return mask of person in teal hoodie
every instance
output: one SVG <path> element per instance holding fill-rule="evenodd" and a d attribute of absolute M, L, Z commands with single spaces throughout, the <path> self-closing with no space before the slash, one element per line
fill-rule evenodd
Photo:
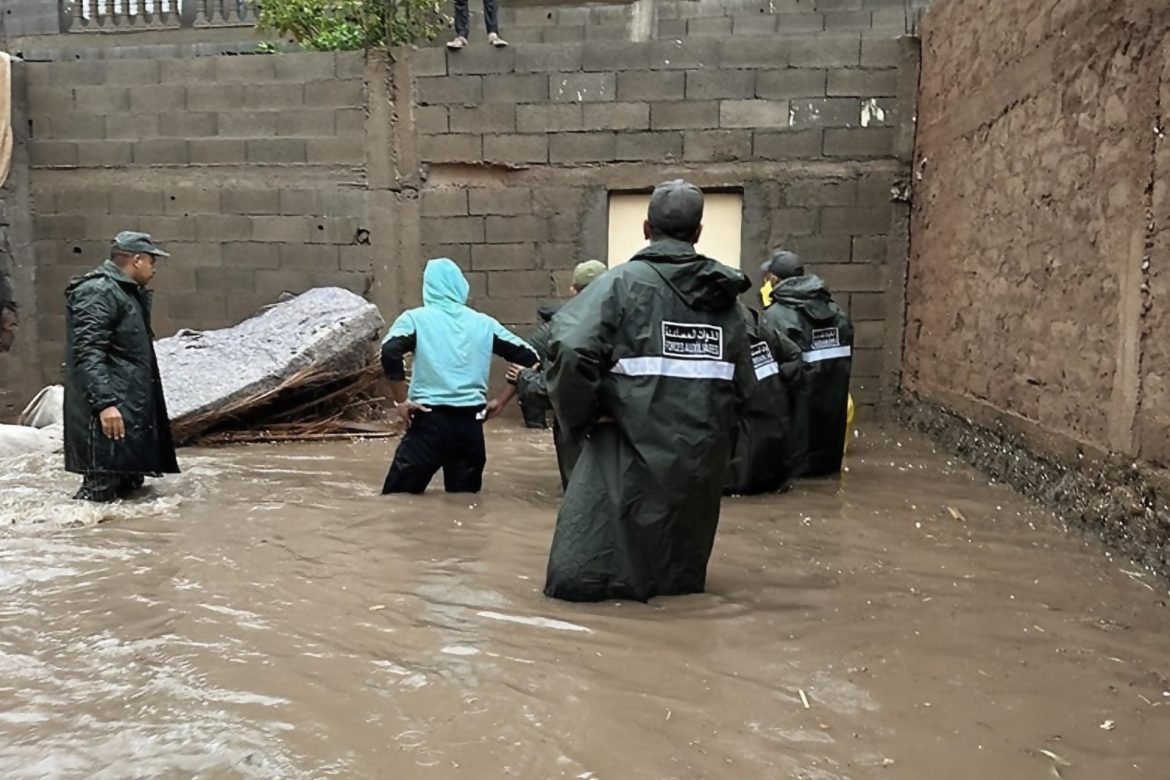
<path fill-rule="evenodd" d="M 423 274 L 423 307 L 407 310 L 394 321 L 381 345 L 381 363 L 388 379 L 399 416 L 407 426 L 383 486 L 383 493 L 423 493 L 438 470 L 443 469 L 446 492 L 479 492 L 486 458 L 482 420 L 495 416 L 501 406 L 497 401 L 487 402 L 489 372 L 492 353 L 511 363 L 531 367 L 539 361 L 535 350 L 493 318 L 466 306 L 470 286 L 457 265 L 448 258 L 430 259 Z M 405 382 L 404 354 L 413 353 L 412 374 L 408 390 Z"/>

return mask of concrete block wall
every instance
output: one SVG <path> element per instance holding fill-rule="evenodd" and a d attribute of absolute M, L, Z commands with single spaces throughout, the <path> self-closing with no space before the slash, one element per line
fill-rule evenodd
<path fill-rule="evenodd" d="M 663 179 L 684 176 L 707 188 L 740 190 L 744 195 L 742 264 L 751 276 L 773 246 L 787 246 L 804 255 L 858 321 L 855 396 L 862 405 L 877 402 L 887 308 L 887 263 L 894 219 L 889 193 L 903 166 L 894 159 L 895 126 L 900 115 L 897 47 L 893 41 L 868 47 L 858 32 L 801 41 L 759 39 L 666 41 L 524 46 L 507 52 L 420 50 L 413 60 L 415 106 L 412 137 L 428 174 L 420 191 L 419 244 L 422 256 L 450 256 L 469 273 L 475 304 L 522 332 L 535 323 L 537 305 L 563 294 L 574 263 L 607 253 L 608 193 L 647 189 Z M 404 292 L 412 295 L 417 279 L 405 281 Z"/>
<path fill-rule="evenodd" d="M 49 380 L 58 364 L 63 332 L 61 293 L 69 279 L 104 259 L 111 237 L 123 229 L 149 231 L 174 254 L 156 279 L 155 333 L 165 337 L 180 327 L 211 328 L 238 322 L 285 291 L 297 292 L 326 283 L 365 293 L 370 283 L 371 251 L 365 197 L 366 133 L 365 61 L 358 53 L 68 61 L 28 65 L 31 180 L 40 307 L 40 338 Z"/>

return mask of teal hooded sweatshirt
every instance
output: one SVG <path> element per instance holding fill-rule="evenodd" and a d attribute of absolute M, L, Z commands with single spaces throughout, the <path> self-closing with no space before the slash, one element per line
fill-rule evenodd
<path fill-rule="evenodd" d="M 404 312 L 394 321 L 382 343 L 382 364 L 388 378 L 399 381 L 405 378 L 404 355 L 409 352 L 414 355 L 408 399 L 427 406 L 452 407 L 483 407 L 486 403 L 491 357 L 494 353 L 511 362 L 530 367 L 538 363 L 538 355 L 529 345 L 494 319 L 467 306 L 469 285 L 459 267 L 449 258 L 429 260 L 423 275 L 423 306 Z"/>

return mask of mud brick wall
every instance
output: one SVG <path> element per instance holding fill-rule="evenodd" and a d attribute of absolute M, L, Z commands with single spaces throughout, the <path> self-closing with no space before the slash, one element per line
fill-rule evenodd
<path fill-rule="evenodd" d="M 62 291 L 70 278 L 98 264 L 106 255 L 111 237 L 125 228 L 148 231 L 174 254 L 157 275 L 154 323 L 159 337 L 183 327 L 214 328 L 238 322 L 286 291 L 299 292 L 313 285 L 338 285 L 364 294 L 370 285 L 370 239 L 365 224 L 365 63 L 362 55 L 300 54 L 292 55 L 91 60 L 28 64 L 32 181 L 41 341 L 47 380 L 55 379 L 63 334 Z"/>
<path fill-rule="evenodd" d="M 1170 466 L 1170 271 L 1170 145 L 1164 136 L 1170 121 L 1170 5 L 1139 0 L 1104 4 L 1089 0 L 1055 3 L 1034 0 L 948 0 L 935 4 L 925 18 L 915 201 L 905 348 L 906 387 L 983 422 L 1001 423 L 1028 434 L 1033 442 L 1065 452 L 1110 451 Z"/>
<path fill-rule="evenodd" d="M 863 405 L 877 402 L 887 318 L 887 265 L 894 215 L 889 192 L 903 168 L 892 153 L 898 117 L 899 51 L 895 41 L 864 47 L 859 33 L 783 42 L 763 38 L 523 46 L 509 52 L 420 50 L 411 63 L 415 100 L 412 137 L 425 177 L 420 183 L 418 233 L 422 256 L 450 256 L 469 273 L 474 303 L 523 333 L 535 323 L 537 305 L 564 294 L 574 263 L 607 253 L 608 193 L 645 190 L 663 179 L 681 176 L 707 188 L 743 191 L 742 266 L 754 278 L 772 246 L 785 245 L 803 254 L 858 322 L 855 395 Z M 404 294 L 417 297 L 418 267 L 402 277 Z"/>

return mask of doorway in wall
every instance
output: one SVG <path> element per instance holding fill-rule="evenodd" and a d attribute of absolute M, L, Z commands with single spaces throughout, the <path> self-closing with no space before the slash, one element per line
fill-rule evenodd
<path fill-rule="evenodd" d="M 705 192 L 704 205 L 703 231 L 697 246 L 698 252 L 739 270 L 741 263 L 741 237 L 743 202 L 743 192 Z M 608 248 L 607 263 L 611 268 L 628 260 L 646 245 L 642 227 L 646 216 L 650 193 L 611 193 L 609 197 L 608 216 Z"/>

